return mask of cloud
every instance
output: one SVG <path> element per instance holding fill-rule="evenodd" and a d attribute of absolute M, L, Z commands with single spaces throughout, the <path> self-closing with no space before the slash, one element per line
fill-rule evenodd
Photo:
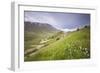
<path fill-rule="evenodd" d="M 58 29 L 62 29 L 60 30 L 64 29 L 65 31 L 70 30 L 70 31 L 76 28 L 78 28 L 86 25 L 87 24 L 91 25 L 90 24 L 90 14 L 86 14 L 74 13 L 66 13 L 52 12 L 45 12 L 31 11 L 25 11 L 25 21 L 35 22 L 46 23 L 47 23 Z"/>
<path fill-rule="evenodd" d="M 25 21 L 36 22 L 47 23 L 53 25 L 51 26 L 56 26 L 54 25 L 59 24 L 57 22 L 50 13 L 42 13 L 42 14 L 39 12 L 25 12 Z"/>

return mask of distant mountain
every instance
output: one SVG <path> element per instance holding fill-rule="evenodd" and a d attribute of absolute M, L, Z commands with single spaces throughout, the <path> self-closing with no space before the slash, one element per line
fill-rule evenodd
<path fill-rule="evenodd" d="M 30 32 L 49 32 L 47 33 L 52 32 L 56 32 L 60 30 L 58 30 L 51 25 L 46 23 L 33 22 L 24 22 L 24 30 Z"/>

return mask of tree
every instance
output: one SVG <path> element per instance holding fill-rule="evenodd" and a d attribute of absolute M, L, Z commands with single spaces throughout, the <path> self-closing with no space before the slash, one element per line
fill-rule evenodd
<path fill-rule="evenodd" d="M 89 26 L 84 26 L 84 28 L 87 28 Z"/>
<path fill-rule="evenodd" d="M 79 31 L 79 28 L 77 28 L 77 31 Z"/>
<path fill-rule="evenodd" d="M 61 39 L 59 38 L 59 37 L 55 39 L 57 40 Z"/>

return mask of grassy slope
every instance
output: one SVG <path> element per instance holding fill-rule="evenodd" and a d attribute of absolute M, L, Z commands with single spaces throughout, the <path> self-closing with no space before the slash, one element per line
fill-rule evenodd
<path fill-rule="evenodd" d="M 56 33 L 57 32 L 53 33 L 55 32 L 49 33 L 45 32 L 45 33 L 38 32 L 33 34 L 33 32 L 27 32 L 23 33 L 26 34 L 24 36 L 25 40 L 24 38 L 25 43 L 24 41 L 25 47 L 24 45 L 25 50 L 32 48 L 35 48 L 30 45 L 38 45 L 41 39 L 43 39 L 47 37 L 48 36 L 50 36 Z"/>
<path fill-rule="evenodd" d="M 78 59 L 89 58 L 90 56 L 90 28 L 84 28 L 84 29 L 74 32 L 70 33 L 69 35 L 64 37 L 65 38 L 62 38 L 59 40 L 45 47 L 40 49 L 36 54 L 30 57 L 28 57 L 24 60 L 27 61 L 32 61 L 47 60 L 59 60 L 64 59 L 62 60 L 67 59 Z"/>

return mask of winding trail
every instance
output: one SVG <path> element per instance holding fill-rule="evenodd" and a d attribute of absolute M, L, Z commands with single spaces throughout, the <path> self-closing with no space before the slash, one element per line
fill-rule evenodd
<path fill-rule="evenodd" d="M 37 51 L 46 45 L 44 44 L 40 44 L 42 45 L 38 45 L 34 48 L 31 48 L 25 51 L 24 54 L 25 55 L 29 55 L 30 56 L 36 53 L 36 51 Z"/>

